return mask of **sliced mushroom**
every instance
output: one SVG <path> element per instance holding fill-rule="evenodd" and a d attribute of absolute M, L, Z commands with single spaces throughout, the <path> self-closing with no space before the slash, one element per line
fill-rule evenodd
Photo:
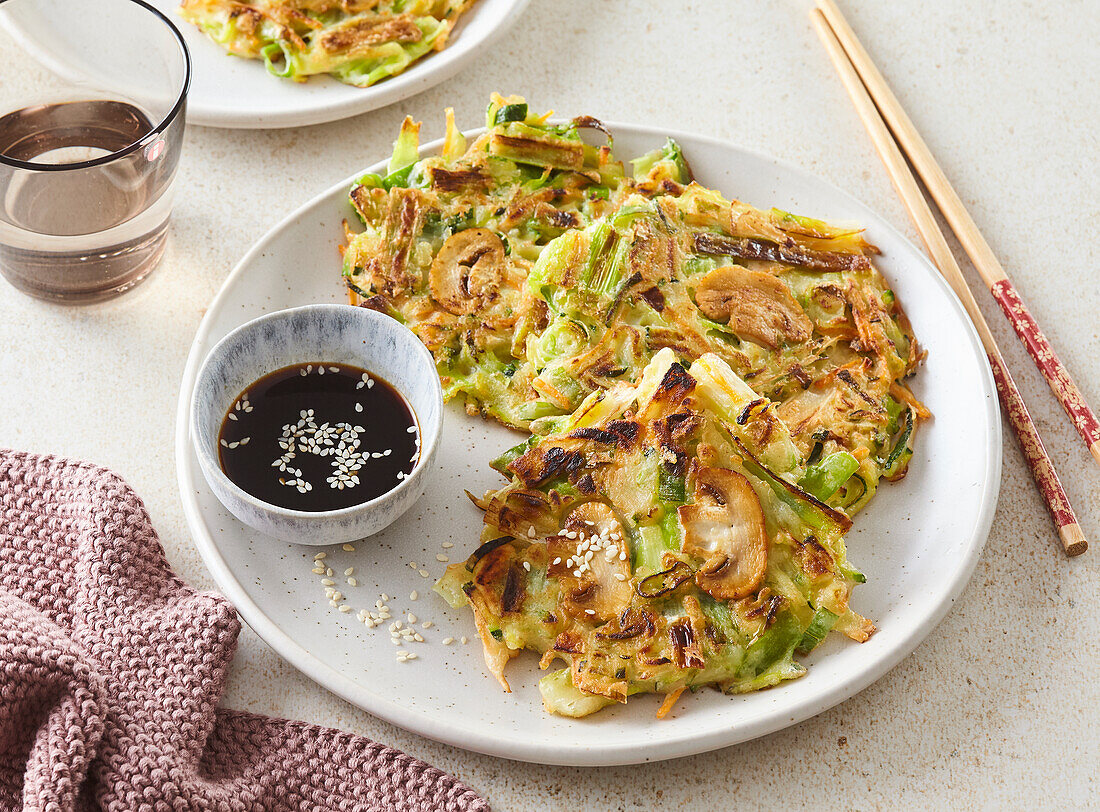
<path fill-rule="evenodd" d="M 603 502 L 592 501 L 576 506 L 563 521 L 563 532 L 576 534 L 575 538 L 560 535 L 550 538 L 546 552 L 551 562 L 549 572 L 564 579 L 562 597 L 562 609 L 578 619 L 601 623 L 617 616 L 630 604 L 632 594 L 630 553 L 623 529 L 610 506 Z M 587 557 L 587 562 L 582 566 L 577 562 Z M 571 558 L 574 562 L 572 566 L 566 566 Z M 598 540 L 594 547 L 591 539 Z"/>
<path fill-rule="evenodd" d="M 794 342 L 804 341 L 812 335 L 812 323 L 786 286 L 769 272 L 751 270 L 738 266 L 719 267 L 705 275 L 698 283 L 695 291 L 697 307 L 710 320 L 729 324 L 737 336 L 758 342 L 771 349 L 778 347 L 782 339 Z"/>
<path fill-rule="evenodd" d="M 705 561 L 696 574 L 696 584 L 713 597 L 722 601 L 741 598 L 754 592 L 762 581 L 767 561 L 767 539 L 762 508 L 756 493 L 743 475 L 725 468 L 703 468 L 696 474 L 693 504 L 678 507 L 678 516 L 684 532 L 682 551 Z"/>
<path fill-rule="evenodd" d="M 430 270 L 429 285 L 432 298 L 454 315 L 464 315 L 476 312 L 483 301 L 492 298 L 499 287 L 505 271 L 505 256 L 503 244 L 495 232 L 482 228 L 474 228 L 457 232 L 446 241 L 433 261 Z"/>

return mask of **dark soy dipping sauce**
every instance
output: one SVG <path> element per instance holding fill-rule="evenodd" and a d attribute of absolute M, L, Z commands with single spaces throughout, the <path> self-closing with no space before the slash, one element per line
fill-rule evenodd
<path fill-rule="evenodd" d="M 413 470 L 421 445 L 416 419 L 405 399 L 386 381 L 361 368 L 343 364 L 311 362 L 285 367 L 260 378 L 234 401 L 223 420 L 218 445 L 220 467 L 234 483 L 258 499 L 288 509 L 316 512 L 339 509 L 361 504 L 394 489 Z"/>

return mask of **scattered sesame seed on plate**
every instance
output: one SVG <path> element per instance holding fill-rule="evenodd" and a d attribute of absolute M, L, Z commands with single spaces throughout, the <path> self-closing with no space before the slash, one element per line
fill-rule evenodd
<path fill-rule="evenodd" d="M 410 600 L 415 601 L 418 599 L 418 592 L 414 589 L 410 594 Z"/>
<path fill-rule="evenodd" d="M 442 542 L 441 547 L 445 549 L 449 549 L 454 547 L 454 544 L 451 542 Z"/>
<path fill-rule="evenodd" d="M 387 593 L 382 592 L 384 593 L 381 593 L 381 598 L 383 601 L 387 601 L 390 599 Z"/>
<path fill-rule="evenodd" d="M 328 578 L 324 578 L 321 582 L 323 585 L 330 586 L 334 586 L 334 582 L 335 583 L 332 579 Z"/>
<path fill-rule="evenodd" d="M 436 560 L 440 562 L 448 562 L 449 560 L 448 556 L 444 554 L 436 554 Z"/>
<path fill-rule="evenodd" d="M 441 642 L 445 645 L 449 645 L 454 642 L 454 638 L 452 637 L 445 637 Z"/>
<path fill-rule="evenodd" d="M 529 562 L 524 560 L 523 565 L 524 569 L 528 572 L 532 571 L 531 570 L 531 566 Z"/>
<path fill-rule="evenodd" d="M 408 433 L 414 433 L 417 431 L 416 426 L 410 426 L 406 429 Z"/>
<path fill-rule="evenodd" d="M 346 543 L 342 545 L 342 549 L 347 552 L 353 552 L 357 549 L 351 544 Z"/>
<path fill-rule="evenodd" d="M 344 574 L 345 576 L 349 576 L 353 574 L 354 572 L 354 566 L 350 566 L 344 570 Z"/>
<path fill-rule="evenodd" d="M 314 557 L 314 560 L 321 560 L 327 557 L 327 553 L 323 552 L 319 552 L 321 553 L 317 553 Z"/>
<path fill-rule="evenodd" d="M 363 407 L 361 403 L 356 403 L 354 408 L 357 413 L 361 413 L 363 411 Z"/>
<path fill-rule="evenodd" d="M 348 577 L 347 581 L 348 585 L 353 586 L 353 587 L 358 586 L 358 582 L 357 581 L 354 577 Z"/>
<path fill-rule="evenodd" d="M 419 620 L 418 619 L 413 613 L 408 613 L 407 618 L 408 622 L 411 623 L 415 623 Z"/>
<path fill-rule="evenodd" d="M 423 629 L 427 629 L 431 628 L 434 624 L 430 621 L 425 621 L 421 624 Z"/>
<path fill-rule="evenodd" d="M 427 570 L 421 569 L 418 571 L 422 578 L 428 578 L 430 574 Z"/>
<path fill-rule="evenodd" d="M 344 604 L 339 607 L 339 611 L 343 613 L 347 613 L 351 610 L 351 606 L 346 604 Z"/>
<path fill-rule="evenodd" d="M 466 644 L 468 642 L 468 638 L 466 636 L 462 636 L 461 638 L 461 642 L 462 644 Z"/>

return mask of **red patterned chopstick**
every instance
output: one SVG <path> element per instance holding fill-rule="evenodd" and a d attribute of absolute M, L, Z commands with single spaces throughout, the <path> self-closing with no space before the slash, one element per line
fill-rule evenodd
<path fill-rule="evenodd" d="M 922 138 L 853 32 L 833 0 L 817 0 L 818 6 L 904 153 L 912 163 L 993 296 L 1001 307 L 1013 328 L 1096 460 L 1100 463 L 1100 423 L 1034 318 L 1016 291 L 1006 273 Z"/>
<path fill-rule="evenodd" d="M 998 353 L 989 353 L 988 357 L 1002 406 L 1016 434 L 1038 487 L 1057 527 L 1067 555 L 1074 556 L 1081 554 L 1087 549 L 1087 542 L 1074 514 L 1066 494 L 1028 410 L 1003 360 Z"/>
<path fill-rule="evenodd" d="M 1083 554 L 1088 545 L 1032 419 L 957 263 L 906 161 L 873 101 L 825 16 L 817 9 L 811 13 L 813 22 L 900 196 L 937 267 L 956 293 L 971 319 L 986 350 L 1002 406 L 1016 435 L 1040 493 L 1056 525 L 1066 554 L 1072 556 Z"/>
<path fill-rule="evenodd" d="M 990 290 L 1018 336 L 1023 343 L 1079 433 L 1086 441 L 1094 457 L 1100 460 L 1100 422 L 1085 401 L 1072 378 L 1061 362 L 1044 334 L 1023 302 L 1011 281 L 1006 276 L 992 283 Z"/>

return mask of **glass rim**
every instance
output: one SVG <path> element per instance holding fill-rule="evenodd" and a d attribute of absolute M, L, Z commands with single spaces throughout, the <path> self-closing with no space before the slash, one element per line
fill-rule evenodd
<path fill-rule="evenodd" d="M 134 153 L 151 139 L 162 134 L 173 123 L 184 107 L 189 89 L 192 73 L 192 63 L 190 53 L 182 34 L 178 28 L 164 13 L 144 0 L 127 0 L 151 13 L 167 27 L 175 39 L 183 58 L 184 75 L 178 95 L 172 107 L 150 131 L 124 148 L 96 158 L 71 163 L 51 164 L 20 160 L 0 154 L 0 163 L 16 168 L 25 170 L 51 172 L 80 170 L 104 165 Z M 1 6 L 5 0 L 0 0 Z"/>

